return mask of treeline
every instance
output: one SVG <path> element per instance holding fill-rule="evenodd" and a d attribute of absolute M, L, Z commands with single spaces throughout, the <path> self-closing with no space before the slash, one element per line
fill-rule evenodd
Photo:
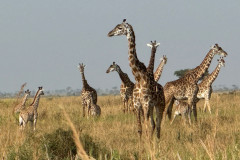
<path fill-rule="evenodd" d="M 47 96 L 80 96 L 81 90 L 82 89 L 72 89 L 71 87 L 67 87 L 66 89 L 47 90 L 47 88 L 44 92 L 44 95 Z M 100 88 L 96 89 L 97 92 L 99 96 L 110 95 L 116 95 L 120 94 L 120 91 L 118 87 L 113 87 L 110 89 L 102 89 Z M 18 91 L 14 92 L 0 92 L 0 98 L 12 98 L 17 97 L 18 93 Z M 31 92 L 31 97 L 33 97 L 37 91 L 33 90 Z"/>

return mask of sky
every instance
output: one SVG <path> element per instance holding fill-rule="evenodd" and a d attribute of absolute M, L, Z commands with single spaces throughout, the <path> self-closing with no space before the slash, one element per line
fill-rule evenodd
<path fill-rule="evenodd" d="M 129 75 L 130 79 L 134 82 L 134 78 L 131 71 L 128 60 L 128 44 L 126 36 L 108 37 L 107 33 L 126 18 L 128 23 L 132 25 L 136 36 L 136 49 L 139 60 L 148 65 L 151 51 L 147 45 L 151 40 L 155 40 L 160 43 L 156 53 L 155 69 L 159 63 L 162 55 L 166 55 L 168 60 L 165 66 L 161 77 L 159 83 L 164 86 L 166 82 L 178 79 L 174 75 L 174 71 L 189 68 L 194 68 L 200 64 L 212 45 L 217 43 L 229 54 L 225 59 L 225 67 L 223 67 L 213 85 L 223 85 L 230 86 L 234 84 L 240 86 L 239 62 L 240 58 L 240 54 L 238 50 L 240 49 L 240 0 L 232 0 L 228 1 L 224 0 L 213 1 L 205 0 L 197 1 L 181 0 L 163 0 L 134 1 L 124 0 L 118 1 L 100 0 L 43 0 L 39 1 L 25 0 L 12 0 L 10 1 L 1 1 L 0 10 L 0 66 L 1 77 L 0 92 L 13 92 L 18 91 L 23 83 L 27 82 L 26 89 L 37 90 L 37 86 L 42 86 L 46 90 L 64 89 L 70 87 L 73 89 L 82 89 L 81 75 L 77 67 L 80 62 L 85 64 L 85 75 L 88 82 L 93 88 L 110 89 L 116 86 L 119 88 L 121 81 L 116 71 L 108 74 L 105 72 L 113 61 L 117 63 L 125 73 Z M 209 69 L 209 73 L 213 71 L 217 64 L 217 60 L 220 56 L 215 56 Z"/>

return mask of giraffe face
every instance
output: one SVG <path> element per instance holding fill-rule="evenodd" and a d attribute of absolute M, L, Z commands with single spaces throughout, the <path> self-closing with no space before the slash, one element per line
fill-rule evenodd
<path fill-rule="evenodd" d="M 109 32 L 108 35 L 110 37 L 114 36 L 127 35 L 127 23 L 124 22 L 127 20 L 124 19 L 122 23 L 117 25 L 114 29 Z"/>
<path fill-rule="evenodd" d="M 162 61 L 164 62 L 165 65 L 167 63 L 167 59 L 166 55 L 162 55 L 164 56 L 159 60 Z"/>
<path fill-rule="evenodd" d="M 25 94 L 30 95 L 31 91 L 27 90 L 26 89 Z"/>
<path fill-rule="evenodd" d="M 223 58 L 224 57 L 220 57 L 220 59 L 218 59 L 218 61 L 219 65 L 224 67 L 225 66 L 225 62 Z"/>
<path fill-rule="evenodd" d="M 107 69 L 106 73 L 112 72 L 117 70 L 117 63 L 116 65 L 114 61 L 113 64 L 112 63 L 108 69 Z"/>
<path fill-rule="evenodd" d="M 217 45 L 219 44 L 215 44 L 212 48 L 214 54 L 217 54 L 221 56 L 226 57 L 228 55 L 227 52 L 226 52 L 219 46 Z"/>
<path fill-rule="evenodd" d="M 44 95 L 44 91 L 42 87 L 41 88 L 39 91 L 39 95 Z"/>
<path fill-rule="evenodd" d="M 85 65 L 83 63 L 79 63 L 79 66 L 78 67 L 80 71 L 80 73 L 84 73 L 84 71 Z"/>

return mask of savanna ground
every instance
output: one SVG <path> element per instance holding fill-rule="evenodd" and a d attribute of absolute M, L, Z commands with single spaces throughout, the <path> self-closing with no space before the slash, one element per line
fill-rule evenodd
<path fill-rule="evenodd" d="M 102 114 L 100 118 L 92 118 L 82 117 L 81 97 L 42 97 L 38 109 L 39 114 L 36 132 L 32 131 L 31 122 L 22 133 L 18 126 L 18 116 L 13 114 L 13 108 L 16 103 L 16 99 L 0 99 L 0 159 L 81 159 L 75 157 L 77 153 L 76 143 L 76 139 L 73 139 L 73 131 L 70 126 L 71 122 L 75 127 L 84 149 L 88 155 L 96 159 L 178 159 L 240 159 L 240 105 L 240 94 L 236 93 L 232 94 L 218 94 L 214 93 L 210 102 L 212 107 L 212 114 L 201 112 L 200 110 L 204 103 L 202 99 L 198 104 L 198 122 L 194 123 L 190 126 L 182 123 L 181 117 L 176 118 L 172 126 L 167 118 L 162 125 L 161 139 L 157 140 L 155 132 L 153 138 L 150 142 L 147 134 L 144 134 L 140 143 L 137 132 L 136 119 L 133 113 L 124 114 L 122 111 L 122 104 L 119 96 L 100 96 L 98 102 L 102 110 Z M 66 114 L 64 114 L 64 109 L 71 121 L 66 121 Z M 27 104 L 31 103 L 32 99 L 28 99 Z"/>

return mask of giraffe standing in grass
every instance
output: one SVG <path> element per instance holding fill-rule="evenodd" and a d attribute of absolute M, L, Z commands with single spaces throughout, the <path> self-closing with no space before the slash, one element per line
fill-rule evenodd
<path fill-rule="evenodd" d="M 162 55 L 164 56 L 160 59 L 160 63 L 157 68 L 154 74 L 154 78 L 156 82 L 158 82 L 161 76 L 164 66 L 167 62 L 167 58 L 166 55 Z"/>
<path fill-rule="evenodd" d="M 25 109 L 20 111 L 19 118 L 19 124 L 22 130 L 23 129 L 24 129 L 26 125 L 29 122 L 27 121 L 31 121 L 34 125 L 34 132 L 36 129 L 36 125 L 38 116 L 38 112 L 37 111 L 39 103 L 40 97 L 42 95 L 44 95 L 43 88 L 41 87 L 39 87 L 37 92 L 36 93 L 36 94 L 32 103 L 29 107 Z"/>
<path fill-rule="evenodd" d="M 100 106 L 93 102 L 93 95 L 92 95 L 93 93 L 88 91 L 88 93 L 86 95 L 88 96 L 86 101 L 87 101 L 88 112 L 88 116 L 100 116 L 101 114 L 101 110 Z"/>
<path fill-rule="evenodd" d="M 218 64 L 217 66 L 212 73 L 207 76 L 198 84 L 199 90 L 197 96 L 197 98 L 195 104 L 201 99 L 205 99 L 205 102 L 203 110 L 206 111 L 206 107 L 208 107 L 208 109 L 211 115 L 211 109 L 209 101 L 211 97 L 212 91 L 212 83 L 214 82 L 218 75 L 222 66 L 225 66 L 225 62 L 223 58 L 221 57 L 222 58 L 218 59 Z"/>
<path fill-rule="evenodd" d="M 27 100 L 30 95 L 31 91 L 27 90 L 26 89 L 25 94 L 21 102 L 14 108 L 14 112 L 17 113 L 19 113 L 23 108 L 24 110 L 25 104 Z"/>
<path fill-rule="evenodd" d="M 149 125 L 149 116 L 151 120 L 151 134 L 153 134 L 155 127 L 155 122 L 153 118 L 153 112 L 154 106 L 156 109 L 157 133 L 157 137 L 160 138 L 161 123 L 163 115 L 165 104 L 165 100 L 162 86 L 159 84 L 155 82 L 154 78 L 152 78 L 152 77 L 147 70 L 146 66 L 141 62 L 138 59 L 135 46 L 136 46 L 135 41 L 135 35 L 133 29 L 133 28 L 130 24 L 126 23 L 126 19 L 124 19 L 122 23 L 117 25 L 113 30 L 108 33 L 109 38 L 110 37 L 115 36 L 124 35 L 127 37 L 128 43 L 128 54 L 129 64 L 131 68 L 136 81 L 133 92 L 133 98 L 134 108 L 138 108 L 138 115 L 137 113 L 138 121 L 138 132 L 141 138 L 142 133 L 141 114 L 141 109 L 142 107 L 144 113 L 143 122 L 146 123 L 146 128 L 150 128 Z"/>
<path fill-rule="evenodd" d="M 120 78 L 122 82 L 120 88 L 120 92 L 121 98 L 123 102 L 124 108 L 123 107 L 123 112 L 127 111 L 127 113 L 130 109 L 130 106 L 133 106 L 132 105 L 132 96 L 134 85 L 134 84 L 130 79 L 127 74 L 122 71 L 119 65 L 117 65 L 114 61 L 107 70 L 106 73 L 109 73 L 115 71 L 118 73 Z M 129 99 L 130 101 L 130 105 L 129 104 Z"/>
<path fill-rule="evenodd" d="M 193 111 L 196 122 L 197 120 L 197 113 L 196 106 L 194 101 L 197 96 L 198 90 L 198 84 L 197 84 L 199 80 L 209 67 L 213 58 L 215 55 L 226 56 L 227 54 L 222 48 L 217 45 L 219 44 L 215 44 L 210 50 L 205 57 L 201 64 L 194 69 L 190 72 L 186 74 L 181 78 L 177 80 L 165 83 L 164 90 L 166 104 L 166 108 L 169 119 L 171 119 L 172 107 L 175 99 L 176 100 L 182 100 L 187 99 L 188 101 L 188 105 L 192 107 L 193 105 Z"/>
<path fill-rule="evenodd" d="M 78 68 L 79 68 L 82 78 L 82 83 L 83 85 L 81 93 L 82 102 L 83 110 L 83 118 L 85 115 L 87 104 L 88 99 L 89 101 L 89 92 L 92 92 L 91 96 L 93 96 L 92 99 L 93 99 L 93 103 L 96 104 L 97 102 L 97 93 L 95 89 L 90 86 L 85 78 L 84 70 L 85 66 L 83 63 L 79 64 Z"/>
<path fill-rule="evenodd" d="M 176 100 L 175 99 L 176 108 L 174 114 L 174 116 L 171 122 L 171 124 L 172 124 L 174 120 L 176 117 L 176 116 L 181 115 L 184 120 L 185 123 L 185 117 L 188 117 L 189 123 L 190 125 L 191 123 L 191 109 L 187 102 Z"/>

